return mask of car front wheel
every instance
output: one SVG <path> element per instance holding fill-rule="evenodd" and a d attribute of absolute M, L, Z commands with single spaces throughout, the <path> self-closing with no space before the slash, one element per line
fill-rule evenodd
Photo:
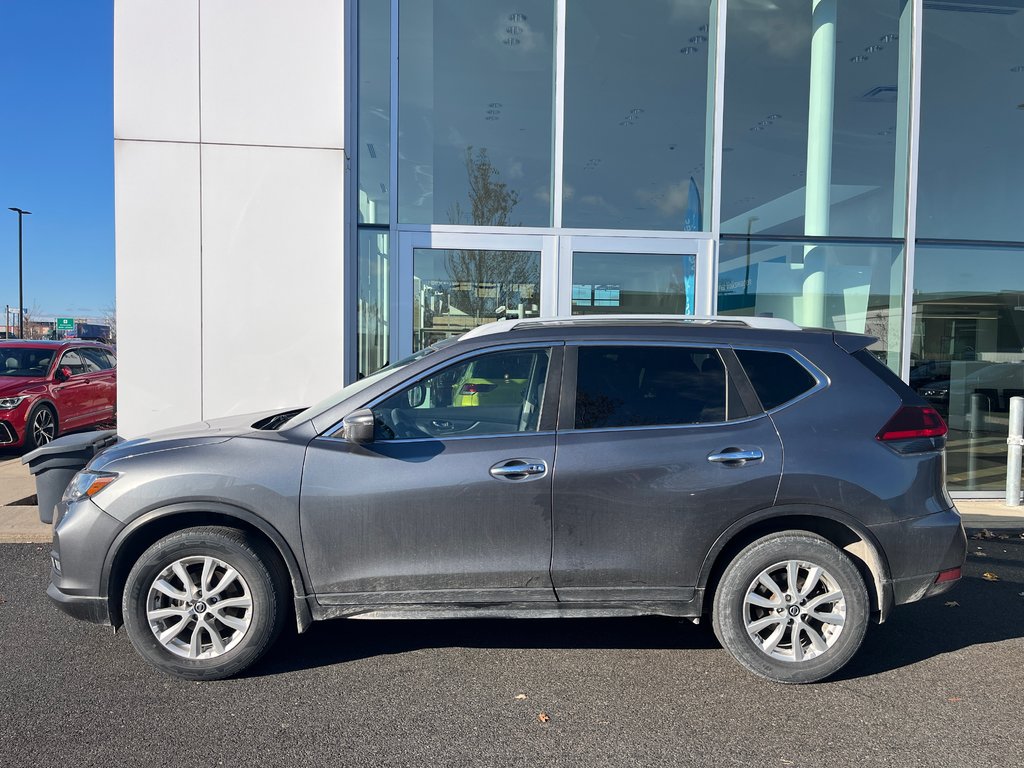
<path fill-rule="evenodd" d="M 286 576 L 279 560 L 267 545 L 242 531 L 221 526 L 185 529 L 161 539 L 145 551 L 128 574 L 123 599 L 123 618 L 133 646 L 150 664 L 171 675 L 191 680 L 214 680 L 236 675 L 260 658 L 280 633 L 286 614 Z"/>
<path fill-rule="evenodd" d="M 47 444 L 57 437 L 58 431 L 58 425 L 55 413 L 51 407 L 45 404 L 41 404 L 36 406 L 30 414 L 27 422 L 25 438 L 26 452 Z"/>
<path fill-rule="evenodd" d="M 862 643 L 869 620 L 869 599 L 864 579 L 848 555 L 823 538 L 809 532 L 793 531 L 769 535 L 750 544 L 727 566 L 714 598 L 713 627 L 720 642 L 745 668 L 767 679 L 783 683 L 812 683 L 836 673 L 851 659 Z"/>

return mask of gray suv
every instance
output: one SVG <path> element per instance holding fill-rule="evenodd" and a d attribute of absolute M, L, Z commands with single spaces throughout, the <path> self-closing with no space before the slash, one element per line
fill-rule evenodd
<path fill-rule="evenodd" d="M 139 654 L 166 673 L 190 679 L 216 679 L 236 674 L 260 658 L 289 619 L 302 631 L 319 618 L 584 617 L 656 614 L 710 621 L 721 643 L 746 669 L 772 680 L 797 684 L 820 680 L 838 671 L 856 652 L 871 621 L 883 622 L 895 606 L 942 593 L 959 579 L 967 545 L 961 522 L 944 485 L 945 424 L 937 413 L 867 351 L 869 336 L 805 329 L 772 319 L 590 317 L 496 322 L 434 346 L 357 382 L 312 408 L 216 420 L 109 447 L 75 477 L 56 508 L 51 599 L 74 617 L 125 627 Z"/>

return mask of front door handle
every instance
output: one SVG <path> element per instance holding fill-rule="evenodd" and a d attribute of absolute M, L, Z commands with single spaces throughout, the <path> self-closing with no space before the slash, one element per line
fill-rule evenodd
<path fill-rule="evenodd" d="M 498 463 L 491 467 L 489 471 L 490 475 L 496 479 L 515 480 L 521 480 L 533 477 L 538 478 L 547 473 L 547 464 L 543 460 L 535 459 L 510 459 Z"/>
<path fill-rule="evenodd" d="M 708 461 L 714 463 L 723 463 L 730 466 L 741 466 L 751 461 L 762 461 L 764 457 L 763 452 L 757 448 L 743 450 L 735 448 L 727 448 L 720 452 L 710 454 L 707 458 Z"/>

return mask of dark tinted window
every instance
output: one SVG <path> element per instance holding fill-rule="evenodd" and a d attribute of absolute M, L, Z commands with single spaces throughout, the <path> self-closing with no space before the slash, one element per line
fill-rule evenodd
<path fill-rule="evenodd" d="M 645 347 L 641 346 L 601 347 L 579 347 L 575 423 L 576 429 L 706 423 L 726 421 L 727 415 L 727 376 L 719 354 L 714 350 L 677 347 Z"/>
<path fill-rule="evenodd" d="M 771 410 L 797 397 L 816 385 L 816 380 L 801 364 L 788 354 L 777 352 L 746 350 L 736 350 L 736 354 L 743 366 L 753 387 L 765 410 Z"/>

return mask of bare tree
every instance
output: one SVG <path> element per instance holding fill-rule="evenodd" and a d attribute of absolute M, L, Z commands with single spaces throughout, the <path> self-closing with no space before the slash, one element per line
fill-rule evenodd
<path fill-rule="evenodd" d="M 517 306 L 525 300 L 535 298 L 532 294 L 539 280 L 540 265 L 536 254 L 513 251 L 453 250 L 446 254 L 446 267 L 449 278 L 448 292 L 450 304 L 478 320 L 494 319 L 497 308 Z M 466 148 L 465 161 L 468 183 L 469 211 L 464 211 L 459 201 L 449 207 L 448 220 L 454 224 L 471 224 L 479 226 L 508 226 L 512 212 L 519 201 L 519 193 L 499 179 L 500 172 L 494 167 L 485 148 L 480 148 L 474 155 L 473 146 Z"/>
<path fill-rule="evenodd" d="M 109 343 L 116 344 L 117 335 L 116 316 L 116 305 L 112 304 L 104 308 L 100 320 L 101 324 L 106 325 L 109 329 Z"/>

